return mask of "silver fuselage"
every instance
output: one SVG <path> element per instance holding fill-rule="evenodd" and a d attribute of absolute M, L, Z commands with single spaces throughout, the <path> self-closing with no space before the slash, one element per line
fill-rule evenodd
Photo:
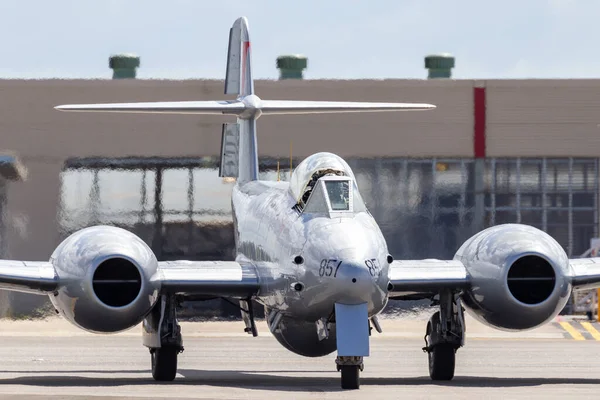
<path fill-rule="evenodd" d="M 387 304 L 388 269 L 387 254 L 387 244 L 376 222 L 368 212 L 359 212 L 339 217 L 332 217 L 299 212 L 293 209 L 295 202 L 287 182 L 253 181 L 240 185 L 234 185 L 232 195 L 237 261 L 252 262 L 258 270 L 262 287 L 256 299 L 270 309 L 278 310 L 287 317 L 307 321 L 315 321 L 332 315 L 335 303 L 354 304 L 367 303 L 370 316 L 379 313 Z M 304 259 L 300 265 L 293 261 L 298 255 Z M 295 289 L 299 283 L 303 289 L 299 291 Z"/>

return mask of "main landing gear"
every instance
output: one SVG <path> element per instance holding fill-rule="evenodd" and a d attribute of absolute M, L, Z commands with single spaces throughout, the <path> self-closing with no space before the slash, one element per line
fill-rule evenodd
<path fill-rule="evenodd" d="M 459 296 L 448 291 L 440 293 L 440 301 L 439 299 L 440 310 L 433 314 L 428 323 L 425 338 L 426 345 L 422 350 L 428 353 L 429 369 L 429 373 L 432 380 L 450 380 L 454 377 L 455 367 L 455 355 L 457 350 L 464 345 L 464 334 L 465 330 L 464 317 L 464 311 L 461 305 Z"/>
<path fill-rule="evenodd" d="M 154 349 L 150 349 L 152 373 L 154 380 L 159 381 L 172 381 L 175 379 L 177 370 L 177 357 L 180 350 L 176 347 L 167 347 L 163 347 Z"/>
<path fill-rule="evenodd" d="M 145 319 L 143 324 L 144 334 L 144 344 L 149 348 L 151 359 L 152 377 L 157 381 L 174 381 L 177 371 L 177 362 L 178 354 L 184 350 L 182 340 L 181 329 L 176 317 L 176 311 L 178 300 L 172 296 L 163 295 L 160 302 Z"/>

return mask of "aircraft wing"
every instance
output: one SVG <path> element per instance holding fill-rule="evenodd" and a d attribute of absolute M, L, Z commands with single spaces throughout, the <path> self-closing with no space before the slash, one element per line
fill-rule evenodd
<path fill-rule="evenodd" d="M 430 259 L 428 260 L 408 260 L 394 261 L 390 266 L 389 277 L 393 288 L 390 292 L 390 298 L 419 298 L 426 297 L 446 289 L 455 290 L 460 290 L 468 288 L 470 284 L 468 273 L 464 265 L 459 260 L 440 260 Z M 600 258 L 569 259 L 570 269 L 570 278 L 574 289 L 587 289 L 600 288 Z"/>
<path fill-rule="evenodd" d="M 58 278 L 51 263 L 47 262 L 38 262 L 11 260 L 0 260 L 0 289 L 4 289 L 37 294 L 43 294 L 52 292 L 58 288 Z"/>
<path fill-rule="evenodd" d="M 600 287 L 600 258 L 581 258 L 579 259 L 570 259 L 569 261 L 572 273 L 572 283 L 575 289 L 588 289 Z"/>
<path fill-rule="evenodd" d="M 231 261 L 166 261 L 159 263 L 159 272 L 163 292 L 184 294 L 211 295 L 222 297 L 248 297 L 259 292 L 259 280 L 255 269 L 251 264 L 247 265 Z"/>
<path fill-rule="evenodd" d="M 159 263 L 156 278 L 161 281 L 161 290 L 165 293 L 171 293 L 201 295 L 223 297 L 248 297 L 258 292 L 259 288 L 258 276 L 255 269 L 252 265 L 244 265 L 237 262 L 221 261 L 166 261 Z M 0 289 L 4 289 L 37 294 L 43 294 L 52 293 L 62 285 L 53 265 L 49 262 L 39 262 L 8 260 L 0 260 Z"/>
<path fill-rule="evenodd" d="M 390 266 L 389 275 L 390 281 L 393 286 L 389 296 L 391 298 L 399 298 L 403 297 L 412 298 L 426 297 L 446 289 L 455 290 L 460 290 L 469 287 L 469 277 L 466 269 L 462 262 L 455 260 L 445 260 L 428 259 L 424 260 L 405 260 L 393 261 Z"/>

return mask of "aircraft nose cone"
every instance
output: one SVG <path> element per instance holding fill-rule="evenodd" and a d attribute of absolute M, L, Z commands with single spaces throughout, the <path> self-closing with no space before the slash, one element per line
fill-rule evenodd
<path fill-rule="evenodd" d="M 350 262 L 344 262 L 340 267 L 337 281 L 338 285 L 339 301 L 345 304 L 358 304 L 370 301 L 375 289 L 375 281 L 376 277 L 371 274 L 365 264 Z"/>

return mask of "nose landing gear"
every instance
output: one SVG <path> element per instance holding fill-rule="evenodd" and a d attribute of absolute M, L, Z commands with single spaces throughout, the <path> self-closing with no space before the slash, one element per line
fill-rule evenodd
<path fill-rule="evenodd" d="M 341 371 L 341 389 L 359 389 L 360 385 L 360 372 L 364 369 L 363 358 L 362 356 L 338 356 L 336 360 L 337 368 L 338 371 Z"/>

